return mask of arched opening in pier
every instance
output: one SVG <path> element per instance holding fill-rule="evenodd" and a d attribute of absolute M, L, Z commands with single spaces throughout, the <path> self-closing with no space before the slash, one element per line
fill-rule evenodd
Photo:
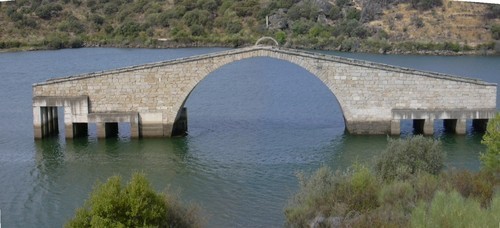
<path fill-rule="evenodd" d="M 212 72 L 196 86 L 187 99 L 184 106 L 187 110 L 188 119 L 188 135 L 195 136 L 214 133 L 220 137 L 224 138 L 241 135 L 267 135 L 272 138 L 279 134 L 290 134 L 304 137 L 310 134 L 338 135 L 344 133 L 345 125 L 342 110 L 334 94 L 322 81 L 305 69 L 295 64 L 282 60 L 266 57 L 257 57 L 241 60 L 227 64 Z"/>

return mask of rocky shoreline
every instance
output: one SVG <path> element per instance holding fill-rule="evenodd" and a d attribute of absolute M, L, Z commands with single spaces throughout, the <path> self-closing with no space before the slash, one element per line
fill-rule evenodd
<path fill-rule="evenodd" d="M 153 45 L 147 45 L 138 43 L 128 44 L 106 44 L 85 42 L 80 48 L 143 48 L 156 49 L 179 48 L 213 48 L 217 47 L 224 48 L 238 48 L 252 46 L 253 44 L 232 45 L 221 43 L 206 43 L 200 42 L 182 43 L 170 41 L 160 41 Z M 361 50 L 350 51 L 348 52 L 357 53 L 367 53 L 389 55 L 416 55 L 439 56 L 496 56 L 500 55 L 500 52 L 496 52 L 493 50 L 480 50 L 462 51 L 456 52 L 448 50 L 421 50 L 417 51 L 397 50 L 399 49 L 386 51 L 380 50 L 376 52 L 360 49 Z M 10 52 L 29 51 L 55 50 L 47 47 L 22 47 L 18 48 L 14 48 L 0 49 L 0 53 Z M 297 49 L 314 50 L 336 51 L 343 52 L 338 48 L 328 47 L 324 48 L 320 48 L 289 45 L 285 44 L 284 47 Z"/>

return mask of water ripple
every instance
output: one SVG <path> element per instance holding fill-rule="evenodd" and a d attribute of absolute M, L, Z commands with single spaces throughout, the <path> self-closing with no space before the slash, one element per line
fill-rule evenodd
<path fill-rule="evenodd" d="M 189 115 L 189 137 L 177 139 L 128 139 L 127 126 L 117 139 L 97 140 L 95 125 L 90 127 L 90 138 L 64 140 L 64 135 L 39 141 L 33 141 L 31 84 L 51 77 L 95 71 L 216 51 L 221 49 L 178 49 L 158 50 L 136 49 L 102 49 L 98 48 L 32 52 L 0 53 L 0 100 L 4 109 L 0 109 L 0 208 L 2 212 L 2 222 L 5 227 L 60 227 L 73 215 L 76 208 L 81 206 L 97 181 L 104 181 L 111 176 L 119 173 L 126 182 L 135 171 L 143 171 L 158 191 L 166 188 L 179 189 L 182 199 L 200 204 L 203 217 L 207 218 L 207 227 L 282 227 L 284 219 L 283 211 L 288 199 L 297 189 L 296 171 L 311 172 L 324 164 L 339 170 L 348 167 L 353 161 L 368 162 L 386 146 L 386 136 L 354 136 L 345 134 L 342 112 L 333 94 L 313 75 L 298 66 L 279 60 L 267 58 L 256 58 L 239 61 L 219 68 L 202 81 L 191 94 L 186 103 Z M 404 62 L 418 68 L 430 64 L 426 69 L 460 66 L 459 72 L 479 73 L 484 80 L 500 83 L 498 57 L 428 57 L 367 55 L 371 58 L 384 59 L 397 63 Z M 438 128 L 436 136 L 448 152 L 447 165 L 476 169 L 479 165 L 477 155 L 485 149 L 480 143 L 480 135 L 473 133 L 463 137 L 452 136 Z M 404 134 L 411 135 L 411 129 L 403 127 Z M 477 63 L 489 66 L 477 68 Z M 469 65 L 471 59 L 478 60 Z"/>

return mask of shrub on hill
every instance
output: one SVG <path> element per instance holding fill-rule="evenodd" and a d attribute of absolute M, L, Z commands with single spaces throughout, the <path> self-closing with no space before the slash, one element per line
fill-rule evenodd
<path fill-rule="evenodd" d="M 441 6 L 443 5 L 443 1 L 441 0 L 411 0 L 411 4 L 415 9 L 424 10 L 429 10 L 435 7 Z"/>
<path fill-rule="evenodd" d="M 41 18 L 46 20 L 50 20 L 53 17 L 58 17 L 63 9 L 64 8 L 60 5 L 55 3 L 47 3 L 49 4 L 44 4 L 37 8 L 35 12 L 36 15 Z"/>
<path fill-rule="evenodd" d="M 491 31 L 493 39 L 498 40 L 500 40 L 500 24 L 496 24 L 491 27 Z"/>

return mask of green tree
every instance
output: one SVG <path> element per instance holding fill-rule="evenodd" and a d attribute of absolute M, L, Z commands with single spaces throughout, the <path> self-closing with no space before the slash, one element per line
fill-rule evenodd
<path fill-rule="evenodd" d="M 34 29 L 39 27 L 38 24 L 35 19 L 23 16 L 22 19 L 16 22 L 16 27 L 21 28 L 29 28 Z"/>
<path fill-rule="evenodd" d="M 375 168 L 378 174 L 383 180 L 390 181 L 397 179 L 405 180 L 415 174 L 423 172 L 431 174 L 438 174 L 444 166 L 445 153 L 441 148 L 441 142 L 418 135 L 407 139 L 390 139 L 387 148 L 380 156 L 377 161 Z"/>
<path fill-rule="evenodd" d="M 235 34 L 241 31 L 242 30 L 242 26 L 240 22 L 237 20 L 226 21 L 224 28 L 225 26 L 225 31 L 230 34 Z"/>
<path fill-rule="evenodd" d="M 41 18 L 47 20 L 51 19 L 52 17 L 56 17 L 60 15 L 60 14 L 63 9 L 61 5 L 53 3 L 48 3 L 50 4 L 46 4 L 39 7 L 37 9 L 35 12 L 36 15 Z"/>
<path fill-rule="evenodd" d="M 22 20 L 24 17 L 24 15 L 18 12 L 17 11 L 14 7 L 11 7 L 7 8 L 7 16 L 14 22 Z"/>
<path fill-rule="evenodd" d="M 316 25 L 312 27 L 309 31 L 309 36 L 311 37 L 315 37 L 319 36 L 322 32 L 322 31 L 326 30 L 321 25 L 317 24 Z"/>
<path fill-rule="evenodd" d="M 196 24 L 197 25 L 205 26 L 206 25 L 210 22 L 210 12 L 203 10 L 196 9 L 186 13 L 183 17 L 183 19 L 186 24 L 186 25 L 191 26 Z"/>
<path fill-rule="evenodd" d="M 306 19 L 315 21 L 320 13 L 320 9 L 314 5 L 314 3 L 310 1 L 304 1 L 304 2 L 297 4 L 293 5 L 288 11 L 288 17 L 293 20 L 297 20 L 301 18 L 305 18 Z"/>
<path fill-rule="evenodd" d="M 185 6 L 188 11 L 196 9 L 197 5 L 197 1 L 195 0 L 175 0 L 174 3 L 178 4 L 176 5 L 181 5 Z"/>
<path fill-rule="evenodd" d="M 499 172 L 500 170 L 500 113 L 498 113 L 494 119 L 490 120 L 487 126 L 486 134 L 483 137 L 482 144 L 484 144 L 487 148 L 485 153 L 481 154 L 480 159 L 484 167 L 488 170 Z"/>
<path fill-rule="evenodd" d="M 141 25 L 133 21 L 127 21 L 118 28 L 117 29 L 116 33 L 125 37 L 136 37 L 140 34 L 138 33 L 144 30 L 143 29 Z"/>
<path fill-rule="evenodd" d="M 342 18 L 343 16 L 343 14 L 341 8 L 337 6 L 332 6 L 332 7 L 328 13 L 328 17 L 333 20 L 337 20 Z"/>
<path fill-rule="evenodd" d="M 493 39 L 500 40 L 500 24 L 495 24 L 497 25 L 493 25 L 491 28 L 491 31 Z"/>
<path fill-rule="evenodd" d="M 205 10 L 212 12 L 216 11 L 218 6 L 218 3 L 214 0 L 198 0 L 197 5 L 198 3 L 198 6 Z"/>
<path fill-rule="evenodd" d="M 352 4 L 352 0 L 337 0 L 336 2 L 336 6 L 337 6 L 341 8 L 345 6 L 345 5 Z"/>
<path fill-rule="evenodd" d="M 66 44 L 68 40 L 68 37 L 60 33 L 53 33 L 45 38 L 43 41 L 43 43 L 47 48 L 52 49 L 61 49 L 66 47 Z"/>
<path fill-rule="evenodd" d="M 235 11 L 236 14 L 240 17 L 252 16 L 253 14 L 258 12 L 260 10 L 259 6 L 259 2 L 255 0 L 248 0 L 244 1 L 238 1 L 234 2 L 231 8 Z"/>
<path fill-rule="evenodd" d="M 447 192 L 438 191 L 430 204 L 431 205 L 421 202 L 417 206 L 413 211 L 411 217 L 411 227 L 417 228 L 420 227 L 497 227 L 500 217 L 500 196 L 495 196 L 492 201 L 492 205 L 488 208 L 482 208 L 478 202 L 471 199 L 463 198 L 460 194 L 455 191 Z"/>
<path fill-rule="evenodd" d="M 88 20 L 95 24 L 96 25 L 100 26 L 104 24 L 105 20 L 102 16 L 96 14 L 92 14 L 89 18 Z"/>
<path fill-rule="evenodd" d="M 489 7 L 489 12 L 486 14 L 487 18 L 491 19 L 500 18 L 500 5 L 491 4 Z"/>
<path fill-rule="evenodd" d="M 119 7 L 116 3 L 112 2 L 111 2 L 104 4 L 104 13 L 107 15 L 112 15 L 118 12 L 119 8 Z"/>
<path fill-rule="evenodd" d="M 301 35 L 305 34 L 312 28 L 313 24 L 311 21 L 307 20 L 302 18 L 294 23 L 293 24 L 291 29 L 294 35 Z"/>
<path fill-rule="evenodd" d="M 276 6 L 277 4 L 277 8 L 290 8 L 293 4 L 297 2 L 296 0 L 278 0 Z"/>
<path fill-rule="evenodd" d="M 276 39 L 280 45 L 282 45 L 286 43 L 286 33 L 282 31 L 278 31 L 280 32 L 277 32 L 275 36 L 276 38 Z"/>
<path fill-rule="evenodd" d="M 69 16 L 66 20 L 58 24 L 58 30 L 66 32 L 70 32 L 78 34 L 83 32 L 85 31 L 85 27 L 84 26 L 77 18 L 73 16 Z"/>
<path fill-rule="evenodd" d="M 345 16 L 347 20 L 354 20 L 352 19 L 359 21 L 361 17 L 361 11 L 360 11 L 357 9 L 353 7 L 351 7 L 347 9 L 346 16 Z"/>
<path fill-rule="evenodd" d="M 197 24 L 193 25 L 189 27 L 191 32 L 191 35 L 196 36 L 201 36 L 205 35 L 205 31 L 203 27 L 204 26 L 199 25 L 195 25 Z"/>
<path fill-rule="evenodd" d="M 378 207 L 377 195 L 380 185 L 375 175 L 365 166 L 356 163 L 351 169 L 345 172 L 335 172 L 326 166 L 319 169 L 313 174 L 309 176 L 302 173 L 298 174 L 300 189 L 291 200 L 285 209 L 286 225 L 289 227 L 309 227 L 309 224 L 317 217 L 343 217 L 350 213 L 362 213 L 367 212 Z"/>
<path fill-rule="evenodd" d="M 119 176 L 112 176 L 105 184 L 97 184 L 89 198 L 85 203 L 83 207 L 78 209 L 75 216 L 66 225 L 66 227 L 196 227 L 198 225 L 193 216 L 193 211 L 179 206 L 178 202 L 168 195 L 162 195 L 155 192 L 143 174 L 135 173 L 127 186 L 122 186 L 121 179 Z"/>
<path fill-rule="evenodd" d="M 429 10 L 435 7 L 441 6 L 443 5 L 443 1 L 441 0 L 411 0 L 411 4 L 415 9 L 424 10 Z"/>

